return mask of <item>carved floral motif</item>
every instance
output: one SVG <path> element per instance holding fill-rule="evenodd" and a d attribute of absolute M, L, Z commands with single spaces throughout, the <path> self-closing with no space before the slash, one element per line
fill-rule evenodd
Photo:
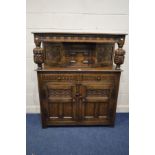
<path fill-rule="evenodd" d="M 52 89 L 50 90 L 49 91 L 49 95 L 52 96 L 59 96 L 57 97 L 62 96 L 71 96 L 71 89 Z"/>
<path fill-rule="evenodd" d="M 109 92 L 109 90 L 107 89 L 88 89 L 87 94 L 87 95 L 94 96 L 108 96 Z"/>

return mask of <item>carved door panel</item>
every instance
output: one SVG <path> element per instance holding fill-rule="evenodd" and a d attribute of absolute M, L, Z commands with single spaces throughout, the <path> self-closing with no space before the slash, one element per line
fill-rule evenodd
<path fill-rule="evenodd" d="M 76 89 L 75 85 L 71 83 L 53 82 L 49 82 L 47 83 L 46 84 L 46 98 L 48 105 L 48 120 L 51 121 L 65 121 L 71 121 L 76 120 L 76 104 L 74 96 Z"/>
<path fill-rule="evenodd" d="M 80 112 L 81 120 L 90 122 L 91 121 L 97 121 L 103 123 L 101 122 L 107 121 L 111 119 L 111 113 L 113 109 L 113 99 L 112 94 L 114 93 L 114 89 L 112 84 L 93 83 L 82 83 L 81 87 L 80 88 Z"/>
<path fill-rule="evenodd" d="M 96 44 L 96 60 L 97 66 L 112 66 L 113 60 L 114 46 L 114 44 Z"/>
<path fill-rule="evenodd" d="M 49 67 L 59 66 L 63 66 L 65 62 L 64 52 L 63 51 L 63 45 L 60 43 L 46 43 L 48 42 L 44 43 L 45 56 L 45 60 L 44 65 L 46 67 L 51 66 Z"/>

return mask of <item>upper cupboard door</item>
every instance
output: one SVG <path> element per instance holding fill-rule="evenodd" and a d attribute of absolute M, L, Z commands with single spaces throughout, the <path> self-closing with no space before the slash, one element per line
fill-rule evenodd
<path fill-rule="evenodd" d="M 63 46 L 61 43 L 50 43 L 46 42 L 44 43 L 45 59 L 45 63 L 44 61 L 45 68 L 48 67 L 52 67 L 61 66 L 63 65 L 65 60 Z"/>
<path fill-rule="evenodd" d="M 81 108 L 80 110 L 82 118 L 83 119 L 86 121 L 93 121 L 97 120 L 102 122 L 102 121 L 111 119 L 111 113 L 114 109 L 113 110 L 114 106 L 114 85 L 112 84 L 93 83 L 82 83 L 80 90 L 81 98 Z"/>
<path fill-rule="evenodd" d="M 115 44 L 96 44 L 96 56 L 95 54 L 96 60 L 96 66 L 102 66 L 100 67 L 108 66 L 112 66 L 113 62 L 114 45 Z"/>
<path fill-rule="evenodd" d="M 46 97 L 48 104 L 48 113 L 49 119 L 53 121 L 58 120 L 70 120 L 74 119 L 76 114 L 75 113 L 75 108 L 76 110 L 75 104 L 74 97 L 73 97 L 75 93 L 75 86 L 71 83 L 66 83 L 58 82 L 60 83 L 53 82 L 50 82 L 46 83 Z"/>

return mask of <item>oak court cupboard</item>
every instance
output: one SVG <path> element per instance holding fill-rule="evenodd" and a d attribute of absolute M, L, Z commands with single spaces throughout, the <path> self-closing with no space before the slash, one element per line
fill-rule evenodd
<path fill-rule="evenodd" d="M 42 125 L 43 129 L 49 126 L 84 125 L 114 125 L 117 104 L 117 100 L 121 71 L 120 67 L 124 62 L 124 58 L 125 52 L 123 48 L 126 34 L 117 34 L 95 33 L 64 33 L 48 32 L 44 33 L 38 32 L 34 32 L 34 42 L 36 46 L 33 50 L 34 60 L 38 67 L 36 70 L 38 79 L 38 84 L 40 103 Z M 117 49 L 115 48 L 116 44 L 119 45 Z"/>

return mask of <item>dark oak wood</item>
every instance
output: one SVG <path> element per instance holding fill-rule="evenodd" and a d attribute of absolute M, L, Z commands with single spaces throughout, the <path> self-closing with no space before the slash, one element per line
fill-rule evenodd
<path fill-rule="evenodd" d="M 37 47 L 33 49 L 34 57 L 34 62 L 38 64 L 38 69 L 37 69 L 39 92 L 42 123 L 42 127 L 66 125 L 114 125 L 117 102 L 119 83 L 121 72 L 120 65 L 123 64 L 125 51 L 122 49 L 125 41 L 125 34 L 91 34 L 79 33 L 81 34 L 73 33 L 34 33 L 34 41 Z M 118 49 L 115 50 L 115 43 L 118 43 Z M 116 67 L 112 64 L 115 63 Z"/>

